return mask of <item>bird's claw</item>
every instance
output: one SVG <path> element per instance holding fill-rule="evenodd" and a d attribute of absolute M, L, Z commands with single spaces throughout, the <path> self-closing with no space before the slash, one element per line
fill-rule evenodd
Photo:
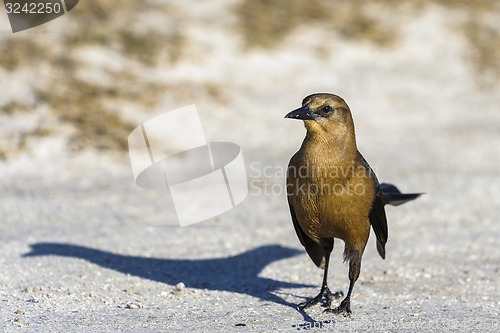
<path fill-rule="evenodd" d="M 323 296 L 324 295 L 320 294 L 315 297 L 314 298 L 304 302 L 299 303 L 298 306 L 299 308 L 303 310 L 308 308 L 320 302 Z"/>
<path fill-rule="evenodd" d="M 351 315 L 352 312 L 350 308 L 350 300 L 349 298 L 345 298 L 340 304 L 337 308 L 328 308 L 324 310 L 324 313 L 331 313 L 338 314 L 342 314 L 347 317 Z"/>
<path fill-rule="evenodd" d="M 326 307 L 330 309 L 333 298 L 337 299 L 343 297 L 343 294 L 344 295 L 342 291 L 338 291 L 334 293 L 332 293 L 328 287 L 324 287 L 317 296 L 312 299 L 309 300 L 298 304 L 299 307 L 303 310 L 317 304 L 317 303 L 321 302 L 324 297 L 326 300 Z"/>

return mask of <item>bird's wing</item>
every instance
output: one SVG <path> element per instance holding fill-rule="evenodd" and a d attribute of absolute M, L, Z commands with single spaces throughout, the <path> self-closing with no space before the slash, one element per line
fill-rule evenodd
<path fill-rule="evenodd" d="M 388 229 L 387 222 L 384 205 L 382 201 L 380 188 L 377 189 L 374 201 L 373 201 L 371 210 L 369 214 L 369 219 L 376 236 L 377 240 L 377 250 L 380 256 L 385 260 L 385 245 L 387 241 L 388 237 Z"/>
<path fill-rule="evenodd" d="M 306 235 L 299 225 L 294 209 L 292 205 L 289 200 L 288 202 L 293 223 L 296 233 L 302 245 L 305 247 L 306 251 L 316 266 L 320 268 L 324 268 L 325 263 L 324 258 L 326 253 L 322 246 L 319 245 Z"/>
<path fill-rule="evenodd" d="M 364 166 L 369 170 L 371 177 L 374 181 L 375 193 L 375 197 L 373 201 L 369 216 L 370 223 L 375 233 L 377 240 L 377 250 L 380 256 L 385 260 L 385 245 L 387 241 L 388 237 L 388 228 L 383 199 L 382 194 L 378 180 L 375 174 L 365 159 L 361 155 L 361 161 Z"/>

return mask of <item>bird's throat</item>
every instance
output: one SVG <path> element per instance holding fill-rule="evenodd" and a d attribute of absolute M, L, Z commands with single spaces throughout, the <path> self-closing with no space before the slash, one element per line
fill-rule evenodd
<path fill-rule="evenodd" d="M 311 159 L 329 159 L 341 161 L 351 161 L 357 158 L 357 147 L 354 133 L 340 129 L 327 131 L 316 127 L 312 128 L 307 128 L 307 133 L 302 145 L 302 148 Z"/>

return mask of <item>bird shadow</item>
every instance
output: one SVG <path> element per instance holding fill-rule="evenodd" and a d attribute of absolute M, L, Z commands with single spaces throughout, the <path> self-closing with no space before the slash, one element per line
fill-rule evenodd
<path fill-rule="evenodd" d="M 289 302 L 274 293 L 282 294 L 279 289 L 314 287 L 309 285 L 274 280 L 259 275 L 264 268 L 273 262 L 299 255 L 301 251 L 276 245 L 261 246 L 231 257 L 206 259 L 178 259 L 152 258 L 117 254 L 110 252 L 83 246 L 61 243 L 41 243 L 30 244 L 31 250 L 22 257 L 31 257 L 52 255 L 84 259 L 99 266 L 153 281 L 174 285 L 180 282 L 184 283 L 186 287 L 191 288 L 233 292 L 252 296 L 264 301 L 268 301 L 291 307 L 299 312 L 303 317 L 305 322 L 312 323 L 317 322 L 295 304 Z"/>

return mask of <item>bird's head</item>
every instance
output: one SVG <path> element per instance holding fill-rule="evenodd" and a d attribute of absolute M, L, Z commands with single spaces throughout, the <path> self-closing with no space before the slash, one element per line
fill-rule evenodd
<path fill-rule="evenodd" d="M 308 133 L 313 134 L 317 134 L 330 137 L 333 136 L 339 139 L 344 139 L 350 136 L 350 134 L 354 135 L 354 126 L 350 110 L 345 101 L 340 97 L 336 95 L 327 93 L 319 93 L 307 96 L 302 103 L 302 107 L 288 113 L 285 118 L 297 119 L 304 120 Z"/>

